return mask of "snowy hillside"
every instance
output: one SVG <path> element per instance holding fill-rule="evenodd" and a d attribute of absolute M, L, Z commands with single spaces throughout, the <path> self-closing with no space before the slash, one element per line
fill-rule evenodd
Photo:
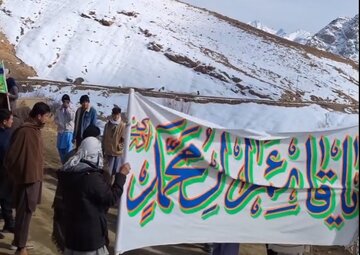
<path fill-rule="evenodd" d="M 318 101 L 326 101 L 345 104 L 358 103 L 358 66 L 352 62 L 267 34 L 243 23 L 172 0 L 157 1 L 143 0 L 114 1 L 28 0 L 4 0 L 0 10 L 0 27 L 15 46 L 18 57 L 34 68 L 40 78 L 66 81 L 81 77 L 88 83 L 115 86 L 131 86 L 197 94 L 243 98 L 271 99 L 283 101 L 285 106 L 287 101 L 301 102 L 305 100 Z M 358 115 L 333 112 L 315 105 L 297 108 L 250 104 L 233 105 L 215 104 L 192 104 L 189 109 L 189 114 L 232 128 L 250 128 L 255 130 L 280 131 L 305 131 L 358 124 Z M 108 115 L 114 103 L 126 108 L 126 95 L 102 90 L 81 90 L 77 87 L 39 86 L 37 90 L 26 95 L 50 97 L 59 101 L 63 93 L 70 93 L 73 101 L 77 102 L 81 94 L 89 94 L 93 103 L 101 115 Z"/>
<path fill-rule="evenodd" d="M 351 59 L 358 62 L 359 56 L 359 16 L 357 15 L 352 18 L 338 18 L 334 20 L 321 30 L 313 36 L 307 45 L 343 56 Z"/>
<path fill-rule="evenodd" d="M 117 86 L 134 86 L 219 96 L 265 98 L 280 100 L 329 100 L 342 103 L 350 103 L 358 97 L 358 71 L 356 66 L 335 60 L 313 51 L 307 51 L 306 47 L 298 47 L 256 30 L 245 24 L 228 20 L 220 16 L 172 0 L 160 1 L 113 1 L 29 0 L 7 0 L 3 2 L 0 23 L 11 42 L 15 44 L 18 56 L 37 71 L 39 77 L 44 78 L 62 80 L 83 77 L 85 82 Z"/>

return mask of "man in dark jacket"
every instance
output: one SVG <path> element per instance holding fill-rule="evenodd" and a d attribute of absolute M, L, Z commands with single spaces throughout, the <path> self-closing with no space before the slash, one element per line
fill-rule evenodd
<path fill-rule="evenodd" d="M 3 164 L 5 154 L 7 153 L 9 147 L 11 134 L 11 128 L 13 124 L 13 117 L 10 111 L 6 109 L 0 109 L 0 201 L 2 216 L 4 220 L 5 224 L 3 228 L 3 232 L 7 231 L 8 232 L 14 232 L 14 220 L 12 210 L 12 202 L 11 198 L 12 194 L 12 186 L 5 168 Z M 4 236 L 0 233 L 0 239 Z"/>
<path fill-rule="evenodd" d="M 90 252 L 103 255 L 109 254 L 106 247 L 108 233 L 106 215 L 107 209 L 118 201 L 123 191 L 123 186 L 126 180 L 126 176 L 129 172 L 130 168 L 129 164 L 123 165 L 115 176 L 113 186 L 109 182 L 109 176 L 105 177 L 104 173 L 101 169 L 103 166 L 103 160 L 101 143 L 96 137 L 89 137 L 84 139 L 75 155 L 67 161 L 63 167 L 58 173 L 59 180 L 58 187 L 62 194 L 62 199 L 64 211 L 64 222 L 65 250 L 64 254 L 70 254 L 74 251 L 78 254 Z"/>
<path fill-rule="evenodd" d="M 29 231 L 30 223 L 32 215 L 35 210 L 38 203 L 40 203 L 43 175 L 44 155 L 41 131 L 50 116 L 50 107 L 42 101 L 35 104 L 29 114 L 29 119 L 24 122 L 13 134 L 10 141 L 10 146 L 7 154 L 4 160 L 4 164 L 15 185 L 15 202 L 16 210 L 15 227 L 14 240 L 13 244 L 17 247 L 16 255 L 27 255 L 26 245 Z"/>

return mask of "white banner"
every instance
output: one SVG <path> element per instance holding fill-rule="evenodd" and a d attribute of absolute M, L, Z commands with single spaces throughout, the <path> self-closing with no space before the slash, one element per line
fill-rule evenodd
<path fill-rule="evenodd" d="M 130 250 L 149 246 L 182 243 L 200 243 L 223 242 L 296 244 L 341 245 L 349 244 L 358 230 L 359 195 L 358 190 L 359 152 L 358 126 L 343 129 L 308 133 L 283 133 L 279 134 L 259 133 L 246 130 L 227 130 L 217 125 L 200 120 L 157 104 L 137 94 L 131 94 L 129 103 L 131 128 L 127 159 L 133 169 L 128 177 L 121 204 L 116 243 L 116 254 Z M 233 118 L 242 118 L 240 114 Z"/>

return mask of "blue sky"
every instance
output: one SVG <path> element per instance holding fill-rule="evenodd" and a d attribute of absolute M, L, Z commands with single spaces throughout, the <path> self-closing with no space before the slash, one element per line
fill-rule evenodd
<path fill-rule="evenodd" d="M 246 23 L 251 21 L 258 20 L 268 27 L 275 29 L 283 28 L 287 32 L 293 32 L 298 29 L 302 29 L 312 33 L 316 33 L 334 19 L 341 16 L 352 17 L 359 13 L 359 7 L 358 0 L 182 0 L 183 1 L 201 7 L 218 12 L 227 16 L 237 19 Z"/>

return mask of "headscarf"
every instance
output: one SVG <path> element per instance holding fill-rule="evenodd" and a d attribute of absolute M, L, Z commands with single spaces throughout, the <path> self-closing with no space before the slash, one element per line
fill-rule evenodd
<path fill-rule="evenodd" d="M 94 166 L 98 169 L 101 169 L 103 166 L 103 157 L 101 144 L 100 140 L 94 137 L 88 137 L 81 142 L 81 144 L 78 149 L 74 156 L 73 156 L 64 164 L 63 169 L 77 168 L 83 164 L 89 163 Z"/>

